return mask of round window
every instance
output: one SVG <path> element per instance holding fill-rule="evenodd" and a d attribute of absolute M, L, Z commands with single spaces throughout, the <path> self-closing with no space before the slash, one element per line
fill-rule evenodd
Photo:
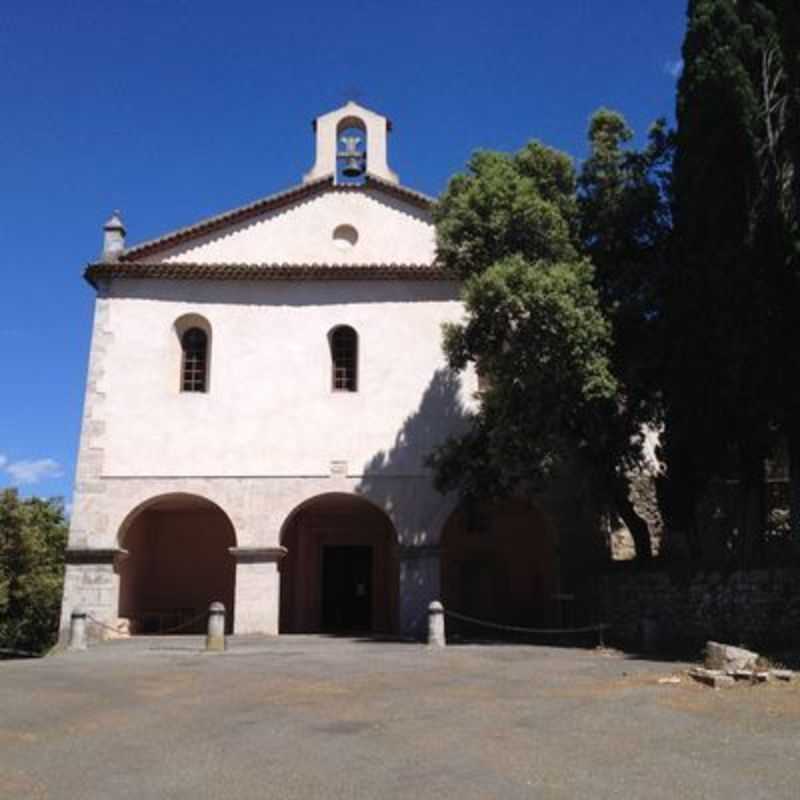
<path fill-rule="evenodd" d="M 355 246 L 359 238 L 357 230 L 352 225 L 344 224 L 336 227 L 333 232 L 333 241 L 337 248 L 342 249 L 349 249 Z"/>

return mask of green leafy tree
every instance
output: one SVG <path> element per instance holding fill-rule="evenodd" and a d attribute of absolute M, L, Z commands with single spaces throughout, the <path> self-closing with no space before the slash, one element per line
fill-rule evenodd
<path fill-rule="evenodd" d="M 586 446 L 591 427 L 614 396 L 616 384 L 608 368 L 609 328 L 599 308 L 592 282 L 592 271 L 588 262 L 529 262 L 519 255 L 508 257 L 468 280 L 463 292 L 468 322 L 446 326 L 445 348 L 451 367 L 462 370 L 469 362 L 478 363 L 488 381 L 473 430 L 461 439 L 452 440 L 434 456 L 441 489 L 459 488 L 470 496 L 509 494 L 521 485 L 537 489 L 553 477 L 556 470 Z"/>
<path fill-rule="evenodd" d="M 458 489 L 466 498 L 502 496 L 521 489 L 537 491 L 563 467 L 593 450 L 618 388 L 609 366 L 610 328 L 599 306 L 590 263 L 578 255 L 578 225 L 575 174 L 569 157 L 534 141 L 514 155 L 480 152 L 470 160 L 468 174 L 453 177 L 435 212 L 440 261 L 466 279 L 464 290 L 466 322 L 446 326 L 444 347 L 451 367 L 458 370 L 475 363 L 486 385 L 469 433 L 444 443 L 431 457 L 440 490 Z"/>
<path fill-rule="evenodd" d="M 62 505 L 59 501 L 36 498 L 20 499 L 15 489 L 8 489 L 0 491 L 0 649 L 43 652 L 56 641 L 62 589 L 67 529 Z"/>
<path fill-rule="evenodd" d="M 568 156 L 534 141 L 514 155 L 489 151 L 479 151 L 470 160 L 467 173 L 454 176 L 433 212 L 437 230 L 437 255 L 441 263 L 464 278 L 481 272 L 508 256 L 520 255 L 532 262 L 573 261 L 577 256 L 577 212 L 574 169 Z"/>
<path fill-rule="evenodd" d="M 662 317 L 661 286 L 672 228 L 670 197 L 673 137 L 662 120 L 652 126 L 647 146 L 641 151 L 630 148 L 633 134 L 622 115 L 604 108 L 593 114 L 589 129 L 590 153 L 581 170 L 579 181 L 579 214 L 582 243 L 595 268 L 594 282 L 613 331 L 612 368 L 619 385 L 617 401 L 605 420 L 603 436 L 594 459 L 596 464 L 603 464 L 604 493 L 633 536 L 637 557 L 646 560 L 652 556 L 649 524 L 640 517 L 630 499 L 630 477 L 641 464 L 643 431 L 661 422 L 660 387 Z"/>

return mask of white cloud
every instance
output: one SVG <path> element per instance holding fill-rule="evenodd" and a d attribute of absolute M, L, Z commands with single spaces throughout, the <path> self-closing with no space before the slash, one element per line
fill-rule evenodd
<path fill-rule="evenodd" d="M 683 59 L 679 59 L 675 60 L 669 60 L 664 63 L 664 72 L 672 77 L 672 78 L 677 80 L 682 74 L 684 67 Z"/>
<path fill-rule="evenodd" d="M 3 468 L 6 464 L 8 460 L 7 457 L 2 454 L 0 454 L 0 469 L 4 469 Z"/>
<path fill-rule="evenodd" d="M 22 460 L 9 463 L 5 457 L 1 457 L 0 467 L 11 476 L 14 481 L 20 484 L 34 484 L 49 478 L 57 478 L 63 475 L 62 467 L 58 462 L 50 458 L 31 460 Z"/>

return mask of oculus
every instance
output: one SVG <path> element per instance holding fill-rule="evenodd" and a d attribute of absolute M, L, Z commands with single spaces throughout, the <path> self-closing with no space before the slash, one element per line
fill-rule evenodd
<path fill-rule="evenodd" d="M 345 250 L 353 248 L 356 244 L 359 238 L 358 231 L 351 225 L 343 224 L 336 227 L 333 232 L 333 242 L 338 249 Z"/>

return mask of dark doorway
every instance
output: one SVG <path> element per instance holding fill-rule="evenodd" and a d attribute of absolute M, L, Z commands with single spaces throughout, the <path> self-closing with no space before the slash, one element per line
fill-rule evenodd
<path fill-rule="evenodd" d="M 323 551 L 322 582 L 322 627 L 325 632 L 348 632 L 369 631 L 372 627 L 372 546 L 324 546 Z"/>

